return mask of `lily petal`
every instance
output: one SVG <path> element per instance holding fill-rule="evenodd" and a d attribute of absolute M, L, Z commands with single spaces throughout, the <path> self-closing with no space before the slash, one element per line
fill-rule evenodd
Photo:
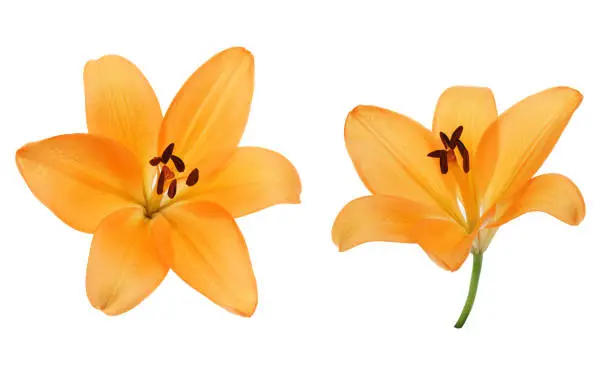
<path fill-rule="evenodd" d="M 193 187 L 186 189 L 183 196 L 176 201 L 183 199 L 200 201 L 204 200 L 219 204 L 231 214 L 234 218 L 243 216 L 277 204 L 288 203 L 296 204 L 300 202 L 301 184 L 299 176 L 296 170 L 288 160 L 280 154 L 266 149 L 254 147 L 239 147 L 220 172 L 212 175 L 210 179 L 205 179 Z"/>
<path fill-rule="evenodd" d="M 472 155 L 476 152 L 477 146 L 483 134 L 492 122 L 493 123 L 497 118 L 497 111 L 494 96 L 490 89 L 482 87 L 474 87 L 457 86 L 446 89 L 439 98 L 434 117 L 433 130 L 436 135 L 442 132 L 451 135 L 457 127 L 463 126 L 463 131 L 461 135 L 461 140 Z"/>
<path fill-rule="evenodd" d="M 515 105 L 502 114 L 496 122 L 490 126 L 483 136 L 476 155 L 476 165 L 478 188 L 480 193 L 484 198 L 484 210 L 489 209 L 499 200 L 511 196 L 523 187 L 537 171 L 554 147 L 572 115 L 582 101 L 582 95 L 576 90 L 566 87 L 557 87 L 540 92 L 525 99 Z"/>
<path fill-rule="evenodd" d="M 478 229 L 468 235 L 465 233 L 465 229 L 453 221 L 438 219 L 423 219 L 411 225 L 409 233 L 414 236 L 415 240 L 435 263 L 446 270 L 455 271 L 460 268 L 467 258 L 469 254 L 473 241 L 477 234 Z"/>
<path fill-rule="evenodd" d="M 137 67 L 129 61 L 119 56 L 109 55 L 87 63 L 84 70 L 84 78 L 87 124 L 89 133 L 108 137 L 117 141 L 134 151 L 142 166 L 146 166 L 148 161 L 157 154 L 157 143 L 162 117 L 161 109 L 154 91 L 145 77 Z"/>
<path fill-rule="evenodd" d="M 87 267 L 86 282 L 87 293 L 90 303 L 96 308 L 109 315 L 117 315 L 130 310 L 141 302 L 154 291 L 163 280 L 168 272 L 168 268 L 162 261 L 157 251 L 151 232 L 152 221 L 145 218 L 142 207 L 132 207 L 123 209 L 115 212 L 105 218 L 96 231 L 93 238 Z"/>
<path fill-rule="evenodd" d="M 380 241 L 406 243 L 415 243 L 415 238 L 411 231 L 411 226 L 422 219 L 430 217 L 444 217 L 444 214 L 434 208 L 405 199 L 386 195 L 374 195 L 356 199 L 350 202 L 341 210 L 334 223 L 332 230 L 332 239 L 342 253 L 358 245 L 369 242 Z"/>
<path fill-rule="evenodd" d="M 577 186 L 568 178 L 559 174 L 544 174 L 531 179 L 523 189 L 510 198 L 498 203 L 497 207 L 503 210 L 497 220 L 487 227 L 497 227 L 502 225 L 507 222 L 528 212 L 534 212 L 538 211 L 547 213 L 556 218 L 570 225 L 577 225 L 581 223 L 585 216 L 585 204 L 581 193 Z"/>
<path fill-rule="evenodd" d="M 460 134 L 460 139 L 467 149 L 468 156 L 474 156 L 479 142 L 484 132 L 497 118 L 497 112 L 495 100 L 492 92 L 489 88 L 456 86 L 448 89 L 440 96 L 434 117 L 433 130 L 436 134 L 444 133 L 451 135 L 456 132 Z M 457 169 L 451 172 L 455 175 L 461 194 L 461 198 L 465 207 L 468 219 L 471 224 L 478 222 L 480 213 L 479 200 L 477 196 L 472 170 L 465 175 L 465 171 Z M 458 150 L 462 148 L 459 142 Z"/>
<path fill-rule="evenodd" d="M 357 171 L 363 182 L 373 194 L 384 194 L 406 198 L 442 210 L 460 223 L 462 219 L 456 200 L 454 178 L 441 174 L 438 160 L 427 155 L 440 147 L 439 142 L 430 131 L 412 119 L 388 110 L 371 106 L 359 106 L 350 112 L 346 120 L 345 131 L 346 146 Z"/>
<path fill-rule="evenodd" d="M 166 222 L 160 223 L 162 232 L 168 234 L 170 238 L 157 237 L 158 247 L 167 263 L 185 282 L 217 304 L 233 313 L 243 316 L 250 316 L 254 313 L 257 303 L 257 289 L 248 251 L 242 235 L 231 215 L 220 206 L 209 202 L 176 203 L 161 212 Z"/>
<path fill-rule="evenodd" d="M 27 144 L 16 152 L 16 161 L 20 172 L 33 194 L 56 215 L 67 224 L 77 230 L 92 233 L 105 216 L 119 209 L 136 204 L 144 204 L 141 169 L 132 153 L 127 149 L 112 140 L 87 134 L 73 134 L 58 136 Z"/>
<path fill-rule="evenodd" d="M 223 164 L 236 149 L 244 130 L 249 114 L 254 84 L 254 59 L 250 52 L 242 48 L 237 47 L 223 51 L 213 57 L 193 73 L 175 97 L 163 120 L 160 136 L 159 153 L 170 143 L 176 143 L 175 153 L 191 166 L 199 168 L 201 176 L 206 176 Z"/>

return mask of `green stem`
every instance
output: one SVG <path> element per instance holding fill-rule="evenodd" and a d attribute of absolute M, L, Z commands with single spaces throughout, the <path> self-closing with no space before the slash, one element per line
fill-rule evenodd
<path fill-rule="evenodd" d="M 483 256 L 482 252 L 472 252 L 473 260 L 473 265 L 470 284 L 468 295 L 464 306 L 460 316 L 455 325 L 455 328 L 462 328 L 466 321 L 470 313 L 474 303 L 476 295 L 482 266 L 482 262 Z"/>

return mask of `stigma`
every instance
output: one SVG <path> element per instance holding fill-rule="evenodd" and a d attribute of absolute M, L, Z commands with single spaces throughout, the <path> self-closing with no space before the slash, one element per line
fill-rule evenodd
<path fill-rule="evenodd" d="M 440 138 L 444 147 L 444 149 L 433 151 L 427 154 L 428 157 L 439 158 L 440 172 L 445 175 L 449 169 L 449 164 L 457 161 L 458 159 L 454 149 L 457 149 L 462 159 L 462 167 L 464 172 L 468 173 L 470 169 L 469 153 L 464 143 L 460 140 L 463 130 L 463 126 L 458 126 L 452 134 L 450 138 L 444 132 L 440 132 Z"/>
<path fill-rule="evenodd" d="M 186 169 L 186 165 L 182 159 L 173 153 L 175 145 L 174 143 L 170 143 L 165 149 L 160 156 L 153 157 L 149 162 L 150 165 L 157 168 L 157 181 L 155 185 L 156 192 L 159 196 L 165 193 L 171 200 L 175 197 L 177 193 L 179 182 L 184 180 L 184 184 L 189 187 L 196 185 L 199 179 L 199 170 L 196 168 L 192 169 L 187 176 L 183 175 Z"/>

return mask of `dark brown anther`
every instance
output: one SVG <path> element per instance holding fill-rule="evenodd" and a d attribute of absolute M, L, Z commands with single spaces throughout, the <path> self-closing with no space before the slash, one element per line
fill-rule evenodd
<path fill-rule="evenodd" d="M 196 168 L 191 171 L 186 180 L 186 185 L 188 186 L 192 186 L 194 185 L 198 182 L 199 178 L 199 170 Z"/>
<path fill-rule="evenodd" d="M 441 156 L 445 155 L 446 151 L 444 150 L 436 150 L 431 152 L 426 156 L 430 157 L 435 158 L 441 158 Z"/>
<path fill-rule="evenodd" d="M 446 174 L 448 171 L 448 159 L 446 153 L 446 151 L 444 156 L 443 154 L 440 158 L 440 169 L 442 174 Z"/>
<path fill-rule="evenodd" d="M 439 132 L 441 133 L 439 134 L 442 142 L 445 148 L 446 149 L 448 149 L 450 146 L 452 150 L 453 149 L 451 146 L 451 142 L 447 135 L 443 132 Z"/>
<path fill-rule="evenodd" d="M 439 165 L 440 163 L 440 169 L 442 173 L 442 174 L 446 174 L 448 171 L 448 164 L 449 158 L 448 160 L 449 151 L 443 150 L 437 150 L 429 153 L 428 156 L 434 158 L 439 158 L 440 160 Z"/>
<path fill-rule="evenodd" d="M 183 161 L 178 156 L 172 155 L 171 158 L 176 168 L 179 172 L 183 172 L 185 169 L 185 165 Z"/>
<path fill-rule="evenodd" d="M 468 173 L 470 168 L 469 153 L 467 149 L 463 143 L 459 140 L 457 140 L 457 147 L 462 157 L 463 161 L 463 169 L 465 173 Z"/>
<path fill-rule="evenodd" d="M 171 157 L 173 152 L 174 146 L 176 144 L 172 143 L 170 144 L 169 144 L 163 152 L 161 158 L 161 162 L 164 162 L 162 163 L 167 164 Z"/>
<path fill-rule="evenodd" d="M 167 194 L 170 199 L 172 199 L 175 197 L 177 189 L 177 181 L 175 178 L 170 184 L 168 189 L 168 193 Z"/>
<path fill-rule="evenodd" d="M 152 158 L 149 162 L 151 166 L 156 166 L 161 162 L 161 158 L 159 157 L 156 157 Z"/>
<path fill-rule="evenodd" d="M 446 174 L 449 169 L 449 163 L 457 161 L 457 157 L 454 151 L 457 148 L 463 160 L 463 169 L 465 173 L 468 173 L 470 168 L 469 153 L 463 142 L 460 139 L 464 129 L 464 126 L 458 126 L 452 134 L 450 140 L 444 132 L 439 133 L 440 137 L 445 149 L 441 150 L 436 150 L 428 153 L 428 157 L 436 158 L 440 158 L 440 170 L 442 174 Z"/>
<path fill-rule="evenodd" d="M 449 146 L 452 150 L 453 149 L 456 147 L 459 140 L 463 131 L 463 126 L 458 126 L 453 133 L 451 137 Z"/>
<path fill-rule="evenodd" d="M 165 176 L 162 174 L 159 175 L 156 190 L 157 194 L 160 195 L 163 193 L 164 189 Z"/>

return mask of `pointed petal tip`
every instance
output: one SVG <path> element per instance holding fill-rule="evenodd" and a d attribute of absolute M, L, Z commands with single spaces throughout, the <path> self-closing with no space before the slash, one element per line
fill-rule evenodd
<path fill-rule="evenodd" d="M 358 243 L 349 243 L 345 241 L 342 240 L 342 236 L 338 228 L 337 224 L 338 218 L 337 218 L 332 227 L 332 241 L 335 246 L 340 253 L 346 252 L 352 249 L 358 245 L 360 244 Z"/>
<path fill-rule="evenodd" d="M 239 46 L 235 46 L 227 49 L 223 52 L 242 54 L 247 57 L 253 57 L 252 53 L 247 49 L 245 47 Z"/>
<path fill-rule="evenodd" d="M 443 95 L 450 92 L 457 90 L 479 90 L 486 91 L 492 93 L 492 90 L 488 87 L 484 86 L 470 85 L 453 85 L 444 90 L 442 94 Z"/>
<path fill-rule="evenodd" d="M 358 120 L 368 114 L 368 112 L 374 110 L 379 109 L 383 109 L 374 106 L 366 105 L 358 105 L 351 110 L 347 115 L 345 120 L 344 131 L 345 139 L 346 141 L 348 126 L 352 123 L 354 123 L 354 120 Z"/>
<path fill-rule="evenodd" d="M 26 150 L 26 146 L 29 144 L 25 144 L 15 151 L 15 160 L 18 167 L 20 168 L 20 164 L 19 163 L 21 158 Z"/>
<path fill-rule="evenodd" d="M 229 309 L 229 311 L 239 316 L 246 318 L 251 318 L 254 314 L 256 311 L 258 304 L 257 298 L 255 298 L 255 301 L 251 304 L 252 305 L 244 310 Z"/>
<path fill-rule="evenodd" d="M 234 46 L 236 47 L 231 47 L 220 52 L 219 55 L 223 55 L 228 57 L 235 58 L 243 62 L 247 62 L 251 65 L 254 65 L 254 57 L 252 53 L 247 49 L 243 47 L 239 46 Z"/>
<path fill-rule="evenodd" d="M 110 63 L 113 64 L 123 63 L 134 64 L 126 58 L 116 54 L 107 54 L 98 58 L 89 60 L 85 63 L 84 72 L 85 72 L 89 69 L 96 67 L 98 65 Z"/>
<path fill-rule="evenodd" d="M 549 89 L 547 90 L 553 92 L 566 93 L 572 97 L 576 100 L 576 106 L 579 106 L 584 98 L 581 92 L 574 88 L 567 86 L 557 86 Z"/>
<path fill-rule="evenodd" d="M 350 245 L 342 244 L 335 243 L 338 249 L 338 252 L 342 253 L 347 252 L 347 251 L 352 249 L 352 247 Z"/>
<path fill-rule="evenodd" d="M 258 306 L 258 293 L 256 285 L 252 293 L 249 297 L 243 297 L 245 298 L 240 307 L 224 306 L 223 308 L 229 312 L 238 316 L 246 318 L 251 318 L 254 314 Z"/>
<path fill-rule="evenodd" d="M 94 295 L 87 290 L 87 297 L 90 304 L 93 308 L 103 313 L 108 316 L 117 316 L 125 311 L 115 311 L 111 309 L 112 306 L 110 300 L 102 301 L 98 301 Z"/>
<path fill-rule="evenodd" d="M 578 194 L 580 198 L 581 201 L 579 205 L 573 210 L 571 220 L 567 223 L 571 226 L 577 226 L 581 224 L 584 220 L 586 216 L 586 205 L 584 201 L 583 195 L 581 194 L 579 190 L 578 189 Z"/>
<path fill-rule="evenodd" d="M 364 113 L 368 111 L 368 110 L 381 109 L 374 106 L 368 105 L 358 105 L 351 110 L 347 116 L 347 120 L 352 117 L 357 116 L 362 113 Z"/>

